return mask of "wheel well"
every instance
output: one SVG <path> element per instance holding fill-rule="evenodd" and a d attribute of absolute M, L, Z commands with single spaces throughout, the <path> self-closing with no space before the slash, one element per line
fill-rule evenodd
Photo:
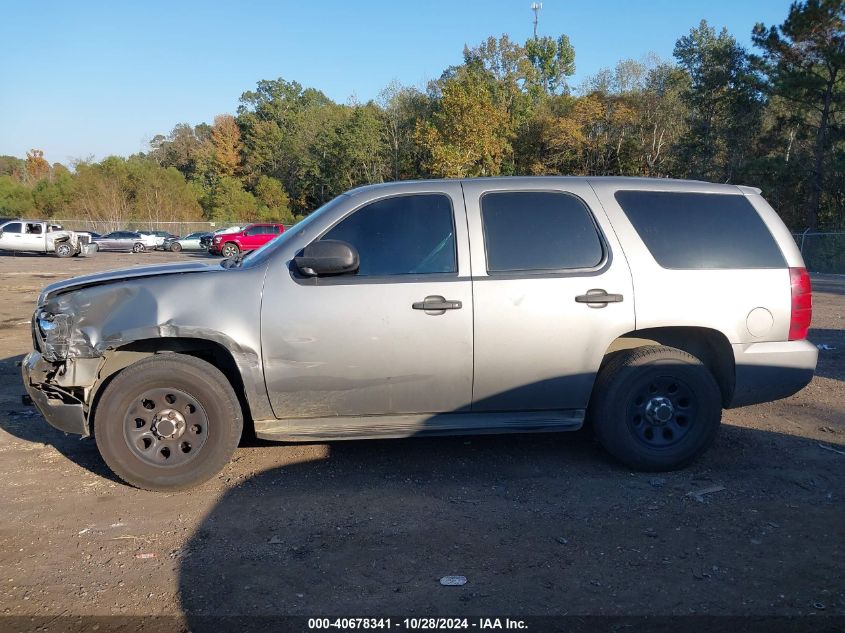
<path fill-rule="evenodd" d="M 120 371 L 142 359 L 155 354 L 168 353 L 179 353 L 193 356 L 205 360 L 219 369 L 229 381 L 237 396 L 242 410 L 244 422 L 244 431 L 251 433 L 253 426 L 249 405 L 246 399 L 243 381 L 239 370 L 230 352 L 221 344 L 206 339 L 190 338 L 165 337 L 137 340 L 107 352 L 105 356 L 105 361 L 98 375 L 98 382 L 90 402 L 89 427 L 93 428 L 92 422 L 100 396 L 106 386 Z"/>
<path fill-rule="evenodd" d="M 603 364 L 616 352 L 649 345 L 664 345 L 683 350 L 698 358 L 712 373 L 721 391 L 723 408 L 732 400 L 735 382 L 735 365 L 733 351 L 728 340 L 721 332 L 712 329 L 696 327 L 663 327 L 638 330 L 624 334 L 613 341 L 606 351 Z"/>

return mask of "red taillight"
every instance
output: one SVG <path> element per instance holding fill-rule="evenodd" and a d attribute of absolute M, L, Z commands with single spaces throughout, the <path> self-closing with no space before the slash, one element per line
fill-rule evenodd
<path fill-rule="evenodd" d="M 800 340 L 806 338 L 812 317 L 812 293 L 810 276 L 805 268 L 790 268 L 791 294 L 791 316 L 789 334 L 789 340 Z"/>

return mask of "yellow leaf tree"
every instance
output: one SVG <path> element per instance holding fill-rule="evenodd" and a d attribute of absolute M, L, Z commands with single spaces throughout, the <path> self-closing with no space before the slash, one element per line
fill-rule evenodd
<path fill-rule="evenodd" d="M 506 106 L 496 102 L 489 83 L 479 74 L 463 68 L 444 83 L 438 109 L 428 122 L 418 124 L 416 132 L 417 141 L 429 154 L 427 168 L 433 176 L 458 178 L 463 177 L 499 175 L 503 161 L 512 151 L 510 139 L 513 135 L 511 119 Z"/>

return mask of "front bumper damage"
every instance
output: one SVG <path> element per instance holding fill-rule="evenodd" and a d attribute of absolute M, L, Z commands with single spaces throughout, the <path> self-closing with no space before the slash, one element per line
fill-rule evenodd
<path fill-rule="evenodd" d="M 90 386 L 94 384 L 101 359 L 77 359 L 62 363 L 47 362 L 38 351 L 32 351 L 22 361 L 22 376 L 24 385 L 29 397 L 50 425 L 64 432 L 86 436 L 90 434 L 87 418 L 87 407 L 84 400 Z"/>

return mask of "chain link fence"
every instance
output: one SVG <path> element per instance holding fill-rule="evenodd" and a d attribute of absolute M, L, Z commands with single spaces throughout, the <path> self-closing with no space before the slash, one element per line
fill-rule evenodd
<path fill-rule="evenodd" d="M 100 234 L 105 234 L 116 230 L 135 231 L 141 230 L 148 231 L 166 231 L 175 235 L 182 236 L 199 231 L 210 232 L 220 228 L 225 228 L 228 224 L 208 222 L 167 222 L 133 221 L 120 222 L 108 221 L 97 221 L 74 219 L 54 219 L 49 220 L 53 223 L 61 225 L 64 229 L 79 231 L 93 231 Z"/>
<path fill-rule="evenodd" d="M 822 273 L 845 274 L 845 232 L 805 232 L 792 234 L 801 251 L 807 270 L 811 272 Z"/>

